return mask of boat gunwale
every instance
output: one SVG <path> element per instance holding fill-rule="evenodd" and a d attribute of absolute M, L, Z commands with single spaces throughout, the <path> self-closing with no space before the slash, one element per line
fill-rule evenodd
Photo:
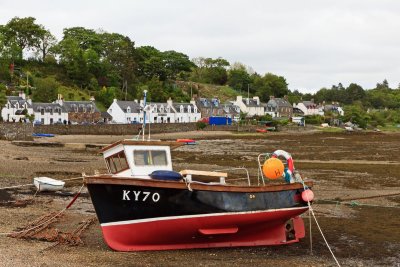
<path fill-rule="evenodd" d="M 91 184 L 99 184 L 122 185 L 145 186 L 147 187 L 185 189 L 188 189 L 188 184 L 182 181 L 167 181 L 150 179 L 146 179 L 127 177 L 114 177 L 111 175 L 100 175 L 96 176 L 88 176 L 84 177 L 84 182 L 86 185 Z M 264 192 L 275 192 L 288 190 L 303 189 L 304 187 L 302 183 L 280 184 L 274 184 L 258 186 L 248 186 L 228 185 L 224 185 L 212 184 L 212 185 L 196 183 L 197 182 L 190 182 L 190 189 L 197 190 L 213 191 L 222 192 L 245 192 L 249 193 Z M 305 184 L 308 188 L 313 186 L 313 181 L 306 181 Z"/>
<path fill-rule="evenodd" d="M 168 146 L 172 149 L 174 149 L 185 145 L 185 143 L 183 143 L 175 141 L 171 141 L 153 140 L 147 140 L 141 141 L 143 140 L 123 139 L 125 140 L 120 140 L 104 147 L 100 149 L 99 153 L 102 153 L 110 149 L 119 145 L 124 145 L 145 146 Z"/>

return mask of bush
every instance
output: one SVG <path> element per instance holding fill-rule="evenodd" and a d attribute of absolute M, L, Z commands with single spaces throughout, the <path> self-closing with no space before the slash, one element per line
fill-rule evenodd
<path fill-rule="evenodd" d="M 203 130 L 207 125 L 205 122 L 199 121 L 196 123 L 197 130 Z"/>
<path fill-rule="evenodd" d="M 324 121 L 324 117 L 319 115 L 313 115 L 309 116 L 305 116 L 305 124 L 318 125 L 322 124 Z"/>

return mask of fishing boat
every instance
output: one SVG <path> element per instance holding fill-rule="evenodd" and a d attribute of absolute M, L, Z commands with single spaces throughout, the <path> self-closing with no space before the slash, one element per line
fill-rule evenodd
<path fill-rule="evenodd" d="M 171 150 L 186 144 L 174 141 L 121 140 L 102 149 L 108 171 L 107 174 L 88 176 L 84 179 L 93 203 L 106 242 L 110 248 L 119 251 L 157 250 L 197 248 L 244 246 L 277 245 L 298 242 L 305 234 L 304 225 L 300 215 L 309 209 L 303 193 L 310 190 L 312 182 L 301 183 L 292 181 L 266 185 L 263 174 L 261 185 L 251 185 L 249 177 L 245 177 L 246 185 L 230 183 L 226 172 L 190 170 L 183 170 L 176 172 L 172 170 Z M 290 170 L 286 168 L 284 173 L 278 175 L 291 175 Z M 293 167 L 293 162 L 289 158 L 287 167 Z M 262 162 L 265 155 L 260 155 L 257 161 Z M 274 158 L 275 154 L 268 154 L 268 158 Z M 260 163 L 260 168 L 265 167 Z"/>
<path fill-rule="evenodd" d="M 144 119 L 142 137 L 130 140 L 121 140 L 105 147 L 101 150 L 109 173 L 85 176 L 84 181 L 87 187 L 99 221 L 105 242 L 115 251 L 136 251 L 244 246 L 279 245 L 297 242 L 305 236 L 304 224 L 300 215 L 308 210 L 313 195 L 311 190 L 312 182 L 303 182 L 294 168 L 293 160 L 288 152 L 278 150 L 273 153 L 261 153 L 257 158 L 259 173 L 256 183 L 247 175 L 243 177 L 244 184 L 237 183 L 238 179 L 231 179 L 227 172 L 219 171 L 187 170 L 174 171 L 172 165 L 171 150 L 184 146 L 187 142 L 151 140 L 144 137 L 146 119 Z M 282 183 L 267 183 L 267 177 L 274 179 L 282 177 Z M 143 104 L 146 105 L 146 90 Z M 147 109 L 143 108 L 145 118 Z M 283 156 L 285 165 L 280 161 Z"/>

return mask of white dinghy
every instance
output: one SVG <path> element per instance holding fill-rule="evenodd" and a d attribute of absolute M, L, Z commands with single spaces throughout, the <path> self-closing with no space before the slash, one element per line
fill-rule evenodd
<path fill-rule="evenodd" d="M 37 189 L 41 192 L 46 191 L 57 191 L 62 190 L 65 184 L 65 182 L 47 177 L 35 177 L 34 180 L 34 184 Z"/>

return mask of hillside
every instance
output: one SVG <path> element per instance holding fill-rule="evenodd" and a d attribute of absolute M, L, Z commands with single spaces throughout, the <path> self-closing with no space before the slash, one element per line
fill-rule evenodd
<path fill-rule="evenodd" d="M 215 97 L 220 99 L 222 103 L 228 100 L 234 100 L 239 93 L 231 87 L 227 85 L 219 85 L 200 83 L 194 82 L 176 81 L 177 87 L 181 89 L 184 94 L 190 97 L 192 94 L 193 96 L 197 95 L 198 97 L 211 98 Z"/>

